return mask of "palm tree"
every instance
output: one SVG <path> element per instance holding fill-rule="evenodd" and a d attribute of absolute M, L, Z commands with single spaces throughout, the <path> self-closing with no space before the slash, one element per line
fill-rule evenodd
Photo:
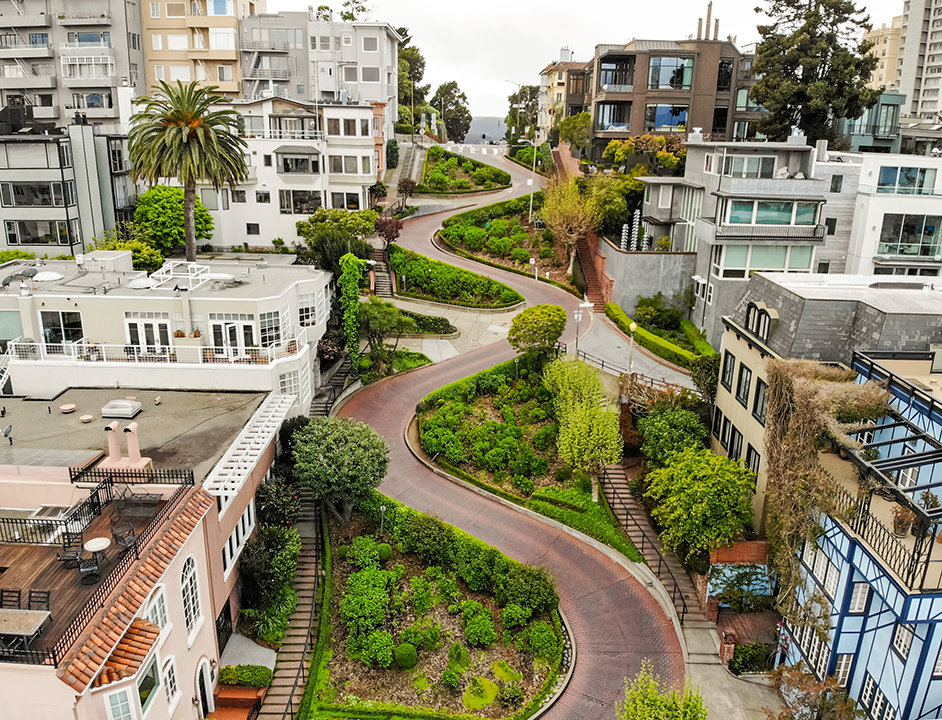
<path fill-rule="evenodd" d="M 244 154 L 247 144 L 240 136 L 239 115 L 232 109 L 213 110 L 212 105 L 221 99 L 213 94 L 217 86 L 202 87 L 196 81 L 185 85 L 178 80 L 175 86 L 161 80 L 153 89 L 159 93 L 154 97 L 144 97 L 139 100 L 144 109 L 131 118 L 133 125 L 129 133 L 130 157 L 133 181 L 143 179 L 153 184 L 161 178 L 175 177 L 184 186 L 184 212 L 186 259 L 193 262 L 196 255 L 195 220 L 196 185 L 198 181 L 209 182 L 217 191 L 224 185 L 231 187 L 246 179 L 248 174 Z"/>

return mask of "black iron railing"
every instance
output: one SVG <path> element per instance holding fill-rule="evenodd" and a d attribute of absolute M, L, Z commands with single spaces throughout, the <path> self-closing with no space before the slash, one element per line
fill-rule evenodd
<path fill-rule="evenodd" d="M 130 484 L 166 484 L 195 485 L 194 471 L 183 469 L 132 469 L 128 468 L 70 467 L 69 470 L 71 482 L 107 482 Z"/>
<path fill-rule="evenodd" d="M 790 239 L 824 239 L 826 230 L 825 225 L 760 225 L 720 224 L 716 226 L 715 235 L 718 239 L 732 237 L 738 238 L 775 239 L 785 238 Z"/>
<path fill-rule="evenodd" d="M 672 602 L 679 615 L 680 624 L 683 625 L 688 608 L 682 589 L 674 574 L 664 558 L 663 546 L 651 538 L 634 516 L 628 506 L 627 501 L 615 486 L 609 483 L 607 487 L 610 492 L 612 509 L 615 513 L 615 504 L 623 513 L 624 519 L 623 524 L 627 530 L 629 523 L 633 525 L 641 535 L 641 542 L 638 548 L 643 557 L 646 549 L 653 549 L 658 561 L 653 565 L 649 562 L 649 566 L 668 592 Z"/>
<path fill-rule="evenodd" d="M 618 366 L 613 363 L 605 361 L 605 360 L 589 354 L 579 349 L 577 356 L 577 358 L 598 367 L 604 371 L 609 371 L 615 374 L 620 374 L 624 373 L 626 369 L 625 366 Z"/>
<path fill-rule="evenodd" d="M 63 535 L 67 532 L 74 533 L 82 533 L 101 513 L 102 507 L 110 503 L 113 497 L 111 483 L 106 481 L 98 484 L 90 493 L 89 497 L 71 509 L 61 517 L 0 518 L 0 543 L 51 545 L 61 544 Z"/>

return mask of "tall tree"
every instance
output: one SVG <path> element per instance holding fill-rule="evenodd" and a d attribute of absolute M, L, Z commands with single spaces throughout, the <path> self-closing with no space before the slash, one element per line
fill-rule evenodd
<path fill-rule="evenodd" d="M 358 20 L 368 20 L 372 13 L 371 9 L 361 0 L 344 0 L 340 14 L 341 21 L 350 22 Z"/>
<path fill-rule="evenodd" d="M 164 178 L 175 178 L 184 186 L 184 216 L 186 259 L 192 262 L 196 257 L 196 236 L 195 223 L 197 182 L 208 182 L 218 191 L 224 185 L 232 187 L 248 178 L 245 160 L 246 141 L 239 136 L 239 115 L 232 109 L 214 110 L 211 105 L 221 99 L 214 94 L 217 86 L 202 86 L 195 81 L 185 85 L 178 80 L 175 87 L 161 80 L 154 88 L 158 95 L 142 99 L 143 110 L 131 118 L 133 125 L 129 133 L 131 172 L 133 181 L 144 180 L 153 184 Z"/>
<path fill-rule="evenodd" d="M 401 336 L 415 329 L 415 320 L 405 315 L 392 303 L 374 295 L 369 297 L 368 301 L 359 305 L 358 321 L 360 338 L 367 341 L 369 355 L 373 362 L 373 369 L 377 376 L 381 377 L 385 375 L 386 350 L 384 344 L 387 338 L 395 336 L 395 344 L 389 356 L 389 371 L 394 372 L 395 358 Z"/>
<path fill-rule="evenodd" d="M 569 180 L 556 177 L 550 180 L 545 190 L 545 200 L 541 213 L 546 226 L 552 231 L 554 236 L 562 241 L 569 255 L 570 261 L 567 273 L 572 274 L 575 255 L 575 246 L 579 238 L 597 227 L 597 219 L 586 197 L 582 195 L 575 179 Z"/>
<path fill-rule="evenodd" d="M 581 403 L 571 408 L 562 415 L 557 443 L 558 452 L 570 467 L 581 470 L 590 476 L 592 484 L 592 501 L 599 502 L 599 475 L 604 467 L 619 460 L 623 452 L 623 442 L 621 437 L 618 412 L 612 406 L 586 403 Z"/>
<path fill-rule="evenodd" d="M 439 86 L 430 102 L 433 108 L 442 113 L 442 117 L 448 138 L 455 142 L 463 142 L 471 124 L 472 117 L 468 107 L 468 98 L 460 89 L 455 81 L 450 81 Z"/>
<path fill-rule="evenodd" d="M 591 117 L 588 112 L 583 112 L 566 118 L 560 122 L 559 129 L 559 139 L 564 142 L 570 145 L 573 149 L 580 150 L 586 147 L 590 138 Z"/>
<path fill-rule="evenodd" d="M 763 39 L 758 46 L 753 69 L 759 78 L 749 96 L 769 112 L 759 123 L 758 130 L 773 140 L 786 140 L 792 126 L 799 126 L 812 144 L 821 139 L 835 140 L 837 133 L 836 120 L 840 118 L 857 118 L 876 103 L 883 90 L 866 86 L 879 59 L 867 53 L 873 43 L 859 41 L 862 31 L 869 27 L 869 17 L 849 0 L 770 0 L 769 8 L 756 10 L 769 16 L 771 23 L 757 27 Z"/>
<path fill-rule="evenodd" d="M 538 117 L 539 99 L 539 87 L 535 85 L 523 85 L 517 91 L 508 96 L 509 108 L 505 120 L 507 128 L 506 139 L 511 143 L 526 134 L 526 128 L 531 128 L 531 139 L 535 131 Z"/>

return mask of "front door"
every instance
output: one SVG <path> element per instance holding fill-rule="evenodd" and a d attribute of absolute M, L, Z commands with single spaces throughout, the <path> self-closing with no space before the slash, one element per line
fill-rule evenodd
<path fill-rule="evenodd" d="M 247 348 L 254 345 L 254 327 L 252 323 L 244 322 L 213 322 L 211 328 L 215 355 L 244 356 Z"/>
<path fill-rule="evenodd" d="M 165 321 L 134 320 L 128 322 L 128 344 L 139 348 L 142 353 L 149 354 L 156 354 L 170 346 L 170 328 L 169 323 Z"/>
<path fill-rule="evenodd" d="M 204 662 L 199 668 L 198 684 L 199 698 L 201 710 L 201 717 L 206 717 L 214 709 L 210 704 L 210 699 L 212 695 L 209 685 L 209 678 L 206 671 L 207 666 Z"/>

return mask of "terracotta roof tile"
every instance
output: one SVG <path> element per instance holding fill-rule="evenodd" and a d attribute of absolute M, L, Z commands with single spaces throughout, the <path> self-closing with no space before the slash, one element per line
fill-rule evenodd
<path fill-rule="evenodd" d="M 149 547 L 143 549 L 139 563 L 128 580 L 121 584 L 105 602 L 105 608 L 89 621 L 86 634 L 80 637 L 57 671 L 57 677 L 78 692 L 82 692 L 90 685 L 99 687 L 134 674 L 159 635 L 159 628 L 145 619 L 133 617 L 140 609 L 147 596 L 207 512 L 215 503 L 215 499 L 201 488 L 196 488 Z"/>

